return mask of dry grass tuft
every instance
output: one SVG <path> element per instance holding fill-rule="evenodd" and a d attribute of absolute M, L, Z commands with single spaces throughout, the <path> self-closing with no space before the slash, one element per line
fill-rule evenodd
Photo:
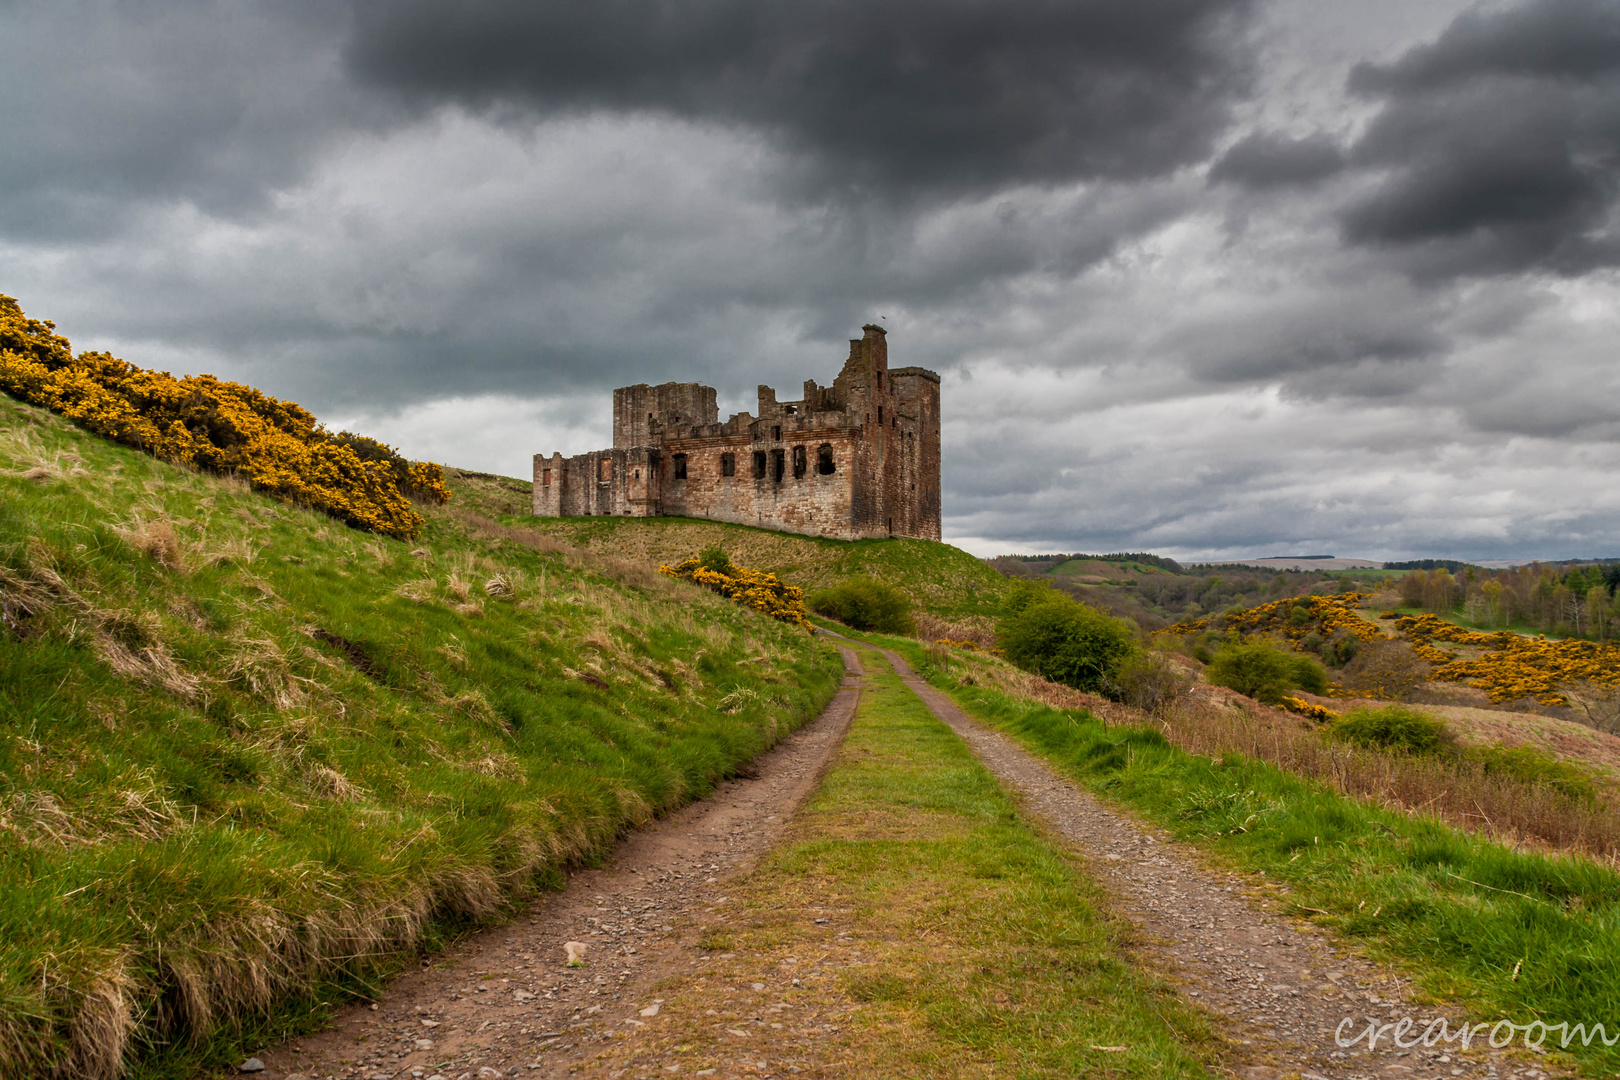
<path fill-rule="evenodd" d="M 396 588 L 393 594 L 419 604 L 425 603 L 433 597 L 437 590 L 437 582 L 431 578 L 424 578 L 408 582 Z"/>
<path fill-rule="evenodd" d="M 294 674 L 283 650 L 272 639 L 239 637 L 234 644 L 232 656 L 222 671 L 225 681 L 244 685 L 248 692 L 266 701 L 282 712 L 303 706 L 308 700 L 310 688 L 316 685 L 314 681 Z"/>
<path fill-rule="evenodd" d="M 955 620 L 943 619 L 925 612 L 914 612 L 913 616 L 917 638 L 926 641 L 970 642 L 978 648 L 987 651 L 995 647 L 994 619 L 987 616 L 976 616 Z"/>
<path fill-rule="evenodd" d="M 477 690 L 466 690 L 446 700 L 445 704 L 450 708 L 466 716 L 482 725 L 505 735 L 512 734 L 511 724 L 490 703 L 483 693 Z"/>
<path fill-rule="evenodd" d="M 167 569 L 174 570 L 183 570 L 183 549 L 181 540 L 172 522 L 164 518 L 148 521 L 136 520 L 131 526 L 114 529 L 129 547 Z"/>
<path fill-rule="evenodd" d="M 363 787 L 355 783 L 338 770 L 324 765 L 316 765 L 307 773 L 307 781 L 314 792 L 324 797 L 344 801 L 366 798 L 370 793 Z"/>

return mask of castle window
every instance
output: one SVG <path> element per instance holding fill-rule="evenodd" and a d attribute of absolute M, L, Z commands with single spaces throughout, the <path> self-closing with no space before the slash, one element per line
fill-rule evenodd
<path fill-rule="evenodd" d="M 801 479 L 807 474 L 807 457 L 806 448 L 802 445 L 793 447 L 793 474 L 795 479 Z"/>
<path fill-rule="evenodd" d="M 542 470 L 542 487 L 549 487 L 551 483 L 551 470 L 548 468 Z"/>
<path fill-rule="evenodd" d="M 763 451 L 755 451 L 753 454 L 753 475 L 755 479 L 764 479 L 767 471 L 767 454 Z"/>
<path fill-rule="evenodd" d="M 785 471 L 785 451 L 781 449 L 771 450 L 771 470 L 773 482 L 780 483 L 783 479 Z"/>
<path fill-rule="evenodd" d="M 783 409 L 785 415 L 793 416 L 797 414 L 797 405 L 786 405 Z"/>
<path fill-rule="evenodd" d="M 822 443 L 818 451 L 818 473 L 822 475 L 832 475 L 835 471 L 835 465 L 833 449 L 830 443 Z"/>
<path fill-rule="evenodd" d="M 876 387 L 880 392 L 883 388 L 883 372 L 879 370 L 875 372 L 876 378 Z"/>
<path fill-rule="evenodd" d="M 633 474 L 634 478 L 639 480 L 641 476 L 639 469 L 635 469 Z"/>
<path fill-rule="evenodd" d="M 728 452 L 721 454 L 721 475 L 724 477 L 735 477 L 735 466 L 736 458 L 734 453 Z"/>
<path fill-rule="evenodd" d="M 673 455 L 674 479 L 683 480 L 687 478 L 687 455 L 683 453 L 678 453 Z"/>
<path fill-rule="evenodd" d="M 783 437 L 781 434 L 782 430 L 780 426 L 774 426 L 772 429 L 772 440 L 779 440 Z"/>
<path fill-rule="evenodd" d="M 884 421 L 883 412 L 883 406 L 879 405 L 877 409 L 877 421 L 880 428 Z"/>
<path fill-rule="evenodd" d="M 612 467 L 612 459 L 608 457 L 602 457 L 599 462 L 599 482 L 611 482 L 613 474 Z"/>

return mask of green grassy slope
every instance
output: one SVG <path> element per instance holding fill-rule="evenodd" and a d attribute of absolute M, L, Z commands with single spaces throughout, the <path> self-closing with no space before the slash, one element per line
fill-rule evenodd
<path fill-rule="evenodd" d="M 821 707 L 840 679 L 837 654 L 800 631 L 628 562 L 598 559 L 452 510 L 434 510 L 416 543 L 376 538 L 248 491 L 243 484 L 190 473 L 87 435 L 58 417 L 0 397 L 0 882 L 0 1075 L 114 1077 L 134 1062 L 145 1075 L 184 1074 L 198 1060 L 233 1052 L 233 1038 L 343 986 L 354 993 L 455 926 L 499 918 L 635 822 L 702 793 Z"/>
<path fill-rule="evenodd" d="M 920 610 L 944 619 L 995 615 L 1008 581 L 986 563 L 964 551 L 940 542 L 910 539 L 840 540 L 802 536 L 737 525 L 679 517 L 645 518 L 503 518 L 575 546 L 652 565 L 677 562 L 712 544 L 719 544 L 742 566 L 774 572 L 786 582 L 809 589 L 827 586 L 854 575 L 866 575 L 904 588 Z"/>

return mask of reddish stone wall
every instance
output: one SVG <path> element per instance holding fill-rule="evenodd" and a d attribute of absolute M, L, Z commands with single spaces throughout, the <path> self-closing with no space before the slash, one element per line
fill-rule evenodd
<path fill-rule="evenodd" d="M 535 457 L 534 513 L 545 516 L 666 514 L 713 519 L 801 533 L 850 539 L 892 535 L 940 539 L 940 403 L 938 375 L 920 368 L 888 369 L 886 333 L 880 327 L 866 326 L 863 338 L 852 340 L 849 358 L 831 387 L 806 380 L 802 401 L 780 403 L 771 387 L 759 386 L 759 417 L 743 412 L 719 424 L 713 389 L 694 383 L 623 387 L 614 393 L 614 449 L 564 459 L 558 454 Z M 823 474 L 819 468 L 822 447 L 829 449 L 834 471 Z M 735 475 L 723 476 L 722 454 L 735 454 Z M 755 476 L 755 455 L 764 455 L 765 475 Z M 802 475 L 794 475 L 797 453 L 803 453 Z"/>

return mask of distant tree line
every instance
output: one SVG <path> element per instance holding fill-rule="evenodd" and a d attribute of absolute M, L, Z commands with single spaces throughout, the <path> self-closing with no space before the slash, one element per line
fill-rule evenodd
<path fill-rule="evenodd" d="M 1399 588 L 1402 606 L 1460 614 L 1468 621 L 1484 628 L 1520 626 L 1547 632 L 1606 640 L 1620 632 L 1620 563 L 1606 562 L 1572 566 L 1535 563 L 1498 571 L 1465 565 L 1459 574 L 1443 566 L 1427 570 L 1415 569 L 1401 577 Z"/>

